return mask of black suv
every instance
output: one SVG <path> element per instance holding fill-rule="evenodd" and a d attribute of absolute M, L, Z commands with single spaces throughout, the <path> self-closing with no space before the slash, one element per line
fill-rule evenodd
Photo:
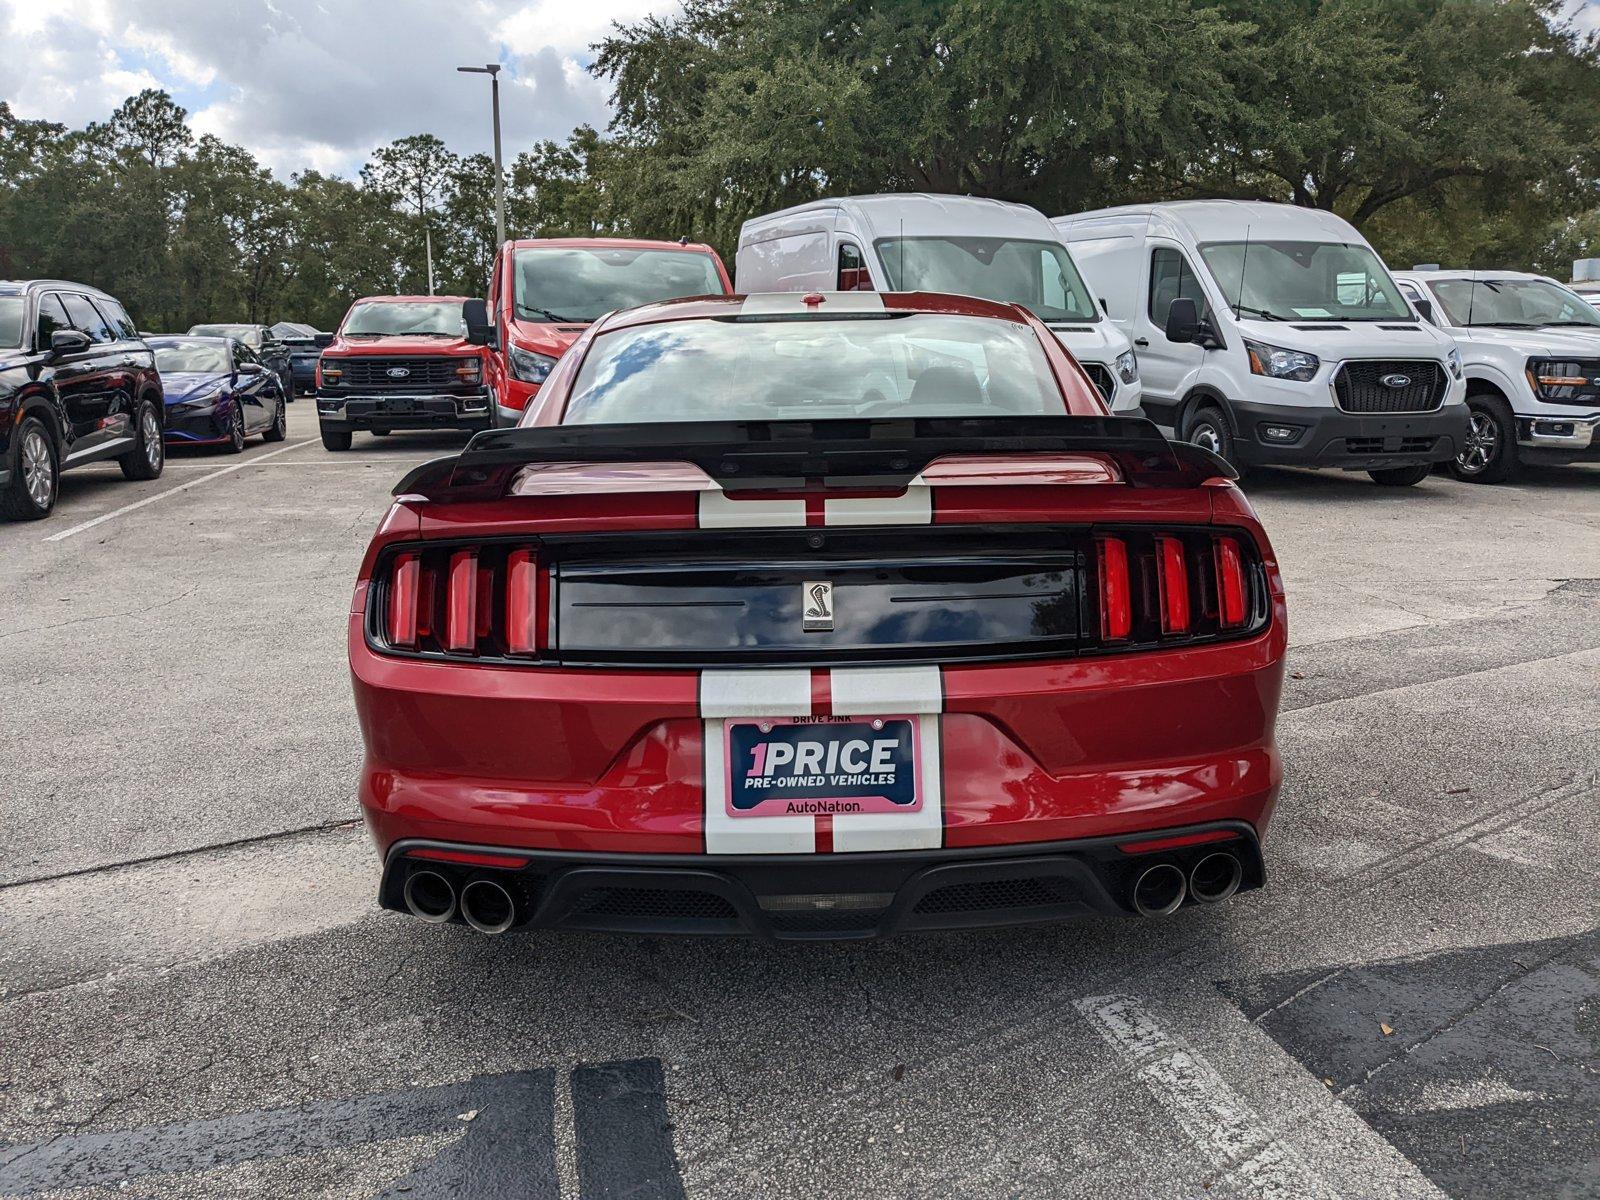
<path fill-rule="evenodd" d="M 157 479 L 164 467 L 164 408 L 162 388 L 152 354 L 121 305 L 109 295 L 85 285 L 55 280 L 0 281 L 0 518 L 35 519 L 48 516 L 56 501 L 61 470 L 115 458 L 129 480 Z"/>
<path fill-rule="evenodd" d="M 295 392 L 291 347 L 275 334 L 274 328 L 261 324 L 239 323 L 194 324 L 188 331 L 189 336 L 223 337 L 241 342 L 253 352 L 256 358 L 278 377 L 287 398 L 292 402 Z"/>

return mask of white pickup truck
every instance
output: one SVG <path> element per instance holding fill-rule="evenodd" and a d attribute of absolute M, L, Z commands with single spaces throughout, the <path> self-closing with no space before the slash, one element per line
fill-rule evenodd
<path fill-rule="evenodd" d="M 1394 273 L 1400 288 L 1420 314 L 1455 341 L 1465 367 L 1471 424 L 1466 443 L 1449 467 L 1460 480 L 1495 484 L 1513 478 L 1523 465 L 1600 461 L 1600 312 L 1583 296 L 1549 277 L 1510 271 L 1421 270 Z"/>

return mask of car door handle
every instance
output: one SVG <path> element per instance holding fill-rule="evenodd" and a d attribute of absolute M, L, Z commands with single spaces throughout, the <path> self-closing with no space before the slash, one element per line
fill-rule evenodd
<path fill-rule="evenodd" d="M 1142 337 L 1135 340 L 1134 345 L 1137 347 L 1148 347 L 1149 343 L 1148 339 Z"/>

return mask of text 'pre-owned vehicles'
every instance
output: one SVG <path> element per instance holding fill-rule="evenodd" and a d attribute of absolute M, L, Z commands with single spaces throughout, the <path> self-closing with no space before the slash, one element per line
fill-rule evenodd
<path fill-rule="evenodd" d="M 501 247 L 492 266 L 487 303 L 495 329 L 490 360 L 491 379 L 503 424 L 514 424 L 536 396 L 555 363 L 591 322 L 608 312 L 676 298 L 730 293 L 733 287 L 717 252 L 703 244 L 626 239 L 551 238 L 510 241 Z"/>
<path fill-rule="evenodd" d="M 277 375 L 257 359 L 247 344 L 229 337 L 169 337 L 147 338 L 162 380 L 167 414 L 165 438 L 170 445 L 215 445 L 235 454 L 243 450 L 247 436 L 261 434 L 266 442 L 285 440 L 287 398 Z"/>
<path fill-rule="evenodd" d="M 1025 306 L 1048 325 L 1082 367 L 1115 414 L 1142 415 L 1138 358 L 1126 333 L 1106 318 L 1056 229 L 1043 214 L 1025 205 L 969 196 L 918 194 L 886 194 L 821 200 L 750 219 L 741 228 L 736 264 L 736 285 L 741 292 L 857 290 L 930 291 L 968 295 Z"/>
<path fill-rule="evenodd" d="M 294 392 L 293 358 L 291 348 L 278 337 L 271 326 L 253 323 L 212 323 L 195 325 L 188 330 L 188 336 L 220 337 L 229 338 L 241 342 L 255 355 L 256 359 L 277 375 L 287 395 L 292 399 Z"/>
<path fill-rule="evenodd" d="M 1581 295 L 1547 277 L 1506 271 L 1411 271 L 1395 276 L 1419 313 L 1455 341 L 1464 361 L 1471 430 L 1450 468 L 1457 479 L 1493 484 L 1513 478 L 1521 466 L 1600 460 L 1600 313 Z"/>
<path fill-rule="evenodd" d="M 845 938 L 1050 919 L 1086 912 L 1157 915 L 1262 884 L 1261 842 L 1282 778 L 1274 736 L 1287 634 L 1283 592 L 1270 544 L 1226 464 L 1202 447 L 1167 441 L 1149 420 L 1114 416 L 1048 328 L 1020 306 L 949 295 L 829 292 L 678 301 L 604 316 L 561 359 L 520 427 L 479 433 L 462 453 L 417 467 L 400 484 L 360 569 L 347 632 L 355 698 L 366 748 L 359 799 L 384 861 L 380 902 L 437 923 L 460 919 L 491 934 L 516 926 Z M 481 305 L 468 307 L 472 337 L 490 336 Z"/>
<path fill-rule="evenodd" d="M 465 340 L 464 297 L 432 296 L 372 296 L 355 301 L 333 336 L 317 335 L 325 343 L 317 367 L 317 407 L 322 442 L 328 450 L 348 450 L 358 429 L 383 436 L 396 429 L 487 429 L 496 424 L 496 412 L 485 369 L 486 350 Z"/>
<path fill-rule="evenodd" d="M 1112 318 L 1131 335 L 1140 358 L 1144 409 L 1153 419 L 1243 468 L 1258 463 L 1365 470 L 1380 485 L 1408 486 L 1426 478 L 1434 464 L 1451 461 L 1465 444 L 1469 424 L 1461 359 L 1452 341 L 1415 316 L 1379 257 L 1351 225 L 1332 213 L 1290 205 L 1232 201 L 1187 201 L 1100 210 L 1054 219 L 1097 295 L 1105 297 Z"/>
<path fill-rule="evenodd" d="M 85 285 L 56 280 L 0 281 L 0 518 L 35 519 L 47 516 L 57 501 L 60 471 L 115 458 L 128 480 L 157 479 L 164 467 L 162 389 L 152 354 L 121 305 L 110 295 Z"/>

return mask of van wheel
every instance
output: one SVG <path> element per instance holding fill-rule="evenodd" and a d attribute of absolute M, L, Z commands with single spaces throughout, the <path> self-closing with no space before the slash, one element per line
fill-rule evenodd
<path fill-rule="evenodd" d="M 1376 483 L 1382 486 L 1397 487 L 1413 486 L 1428 477 L 1433 469 L 1431 464 L 1368 470 L 1369 477 Z"/>
<path fill-rule="evenodd" d="M 135 448 L 117 460 L 126 479 L 138 481 L 154 480 L 161 475 L 164 467 L 164 437 L 158 412 L 154 404 L 147 402 L 140 405 L 135 423 Z"/>
<path fill-rule="evenodd" d="M 1192 412 L 1186 421 L 1182 436 L 1184 440 L 1216 453 L 1232 466 L 1241 479 L 1246 475 L 1246 467 L 1237 456 L 1235 442 L 1226 418 L 1221 409 L 1213 405 L 1206 405 Z"/>
<path fill-rule="evenodd" d="M 15 468 L 9 482 L 0 492 L 0 517 L 9 520 L 37 520 L 48 516 L 55 505 L 58 493 L 59 477 L 57 451 L 49 429 L 38 417 L 30 416 L 24 418 L 13 431 L 18 449 Z"/>
<path fill-rule="evenodd" d="M 1489 484 L 1503 482 L 1511 478 L 1519 468 L 1515 421 L 1508 404 L 1497 396 L 1479 393 L 1467 397 L 1470 421 L 1466 443 L 1459 454 L 1449 464 L 1450 473 L 1460 481 Z"/>
<path fill-rule="evenodd" d="M 352 434 L 348 431 L 331 431 L 325 428 L 320 433 L 322 443 L 326 450 L 333 451 L 348 451 L 352 443 Z"/>

